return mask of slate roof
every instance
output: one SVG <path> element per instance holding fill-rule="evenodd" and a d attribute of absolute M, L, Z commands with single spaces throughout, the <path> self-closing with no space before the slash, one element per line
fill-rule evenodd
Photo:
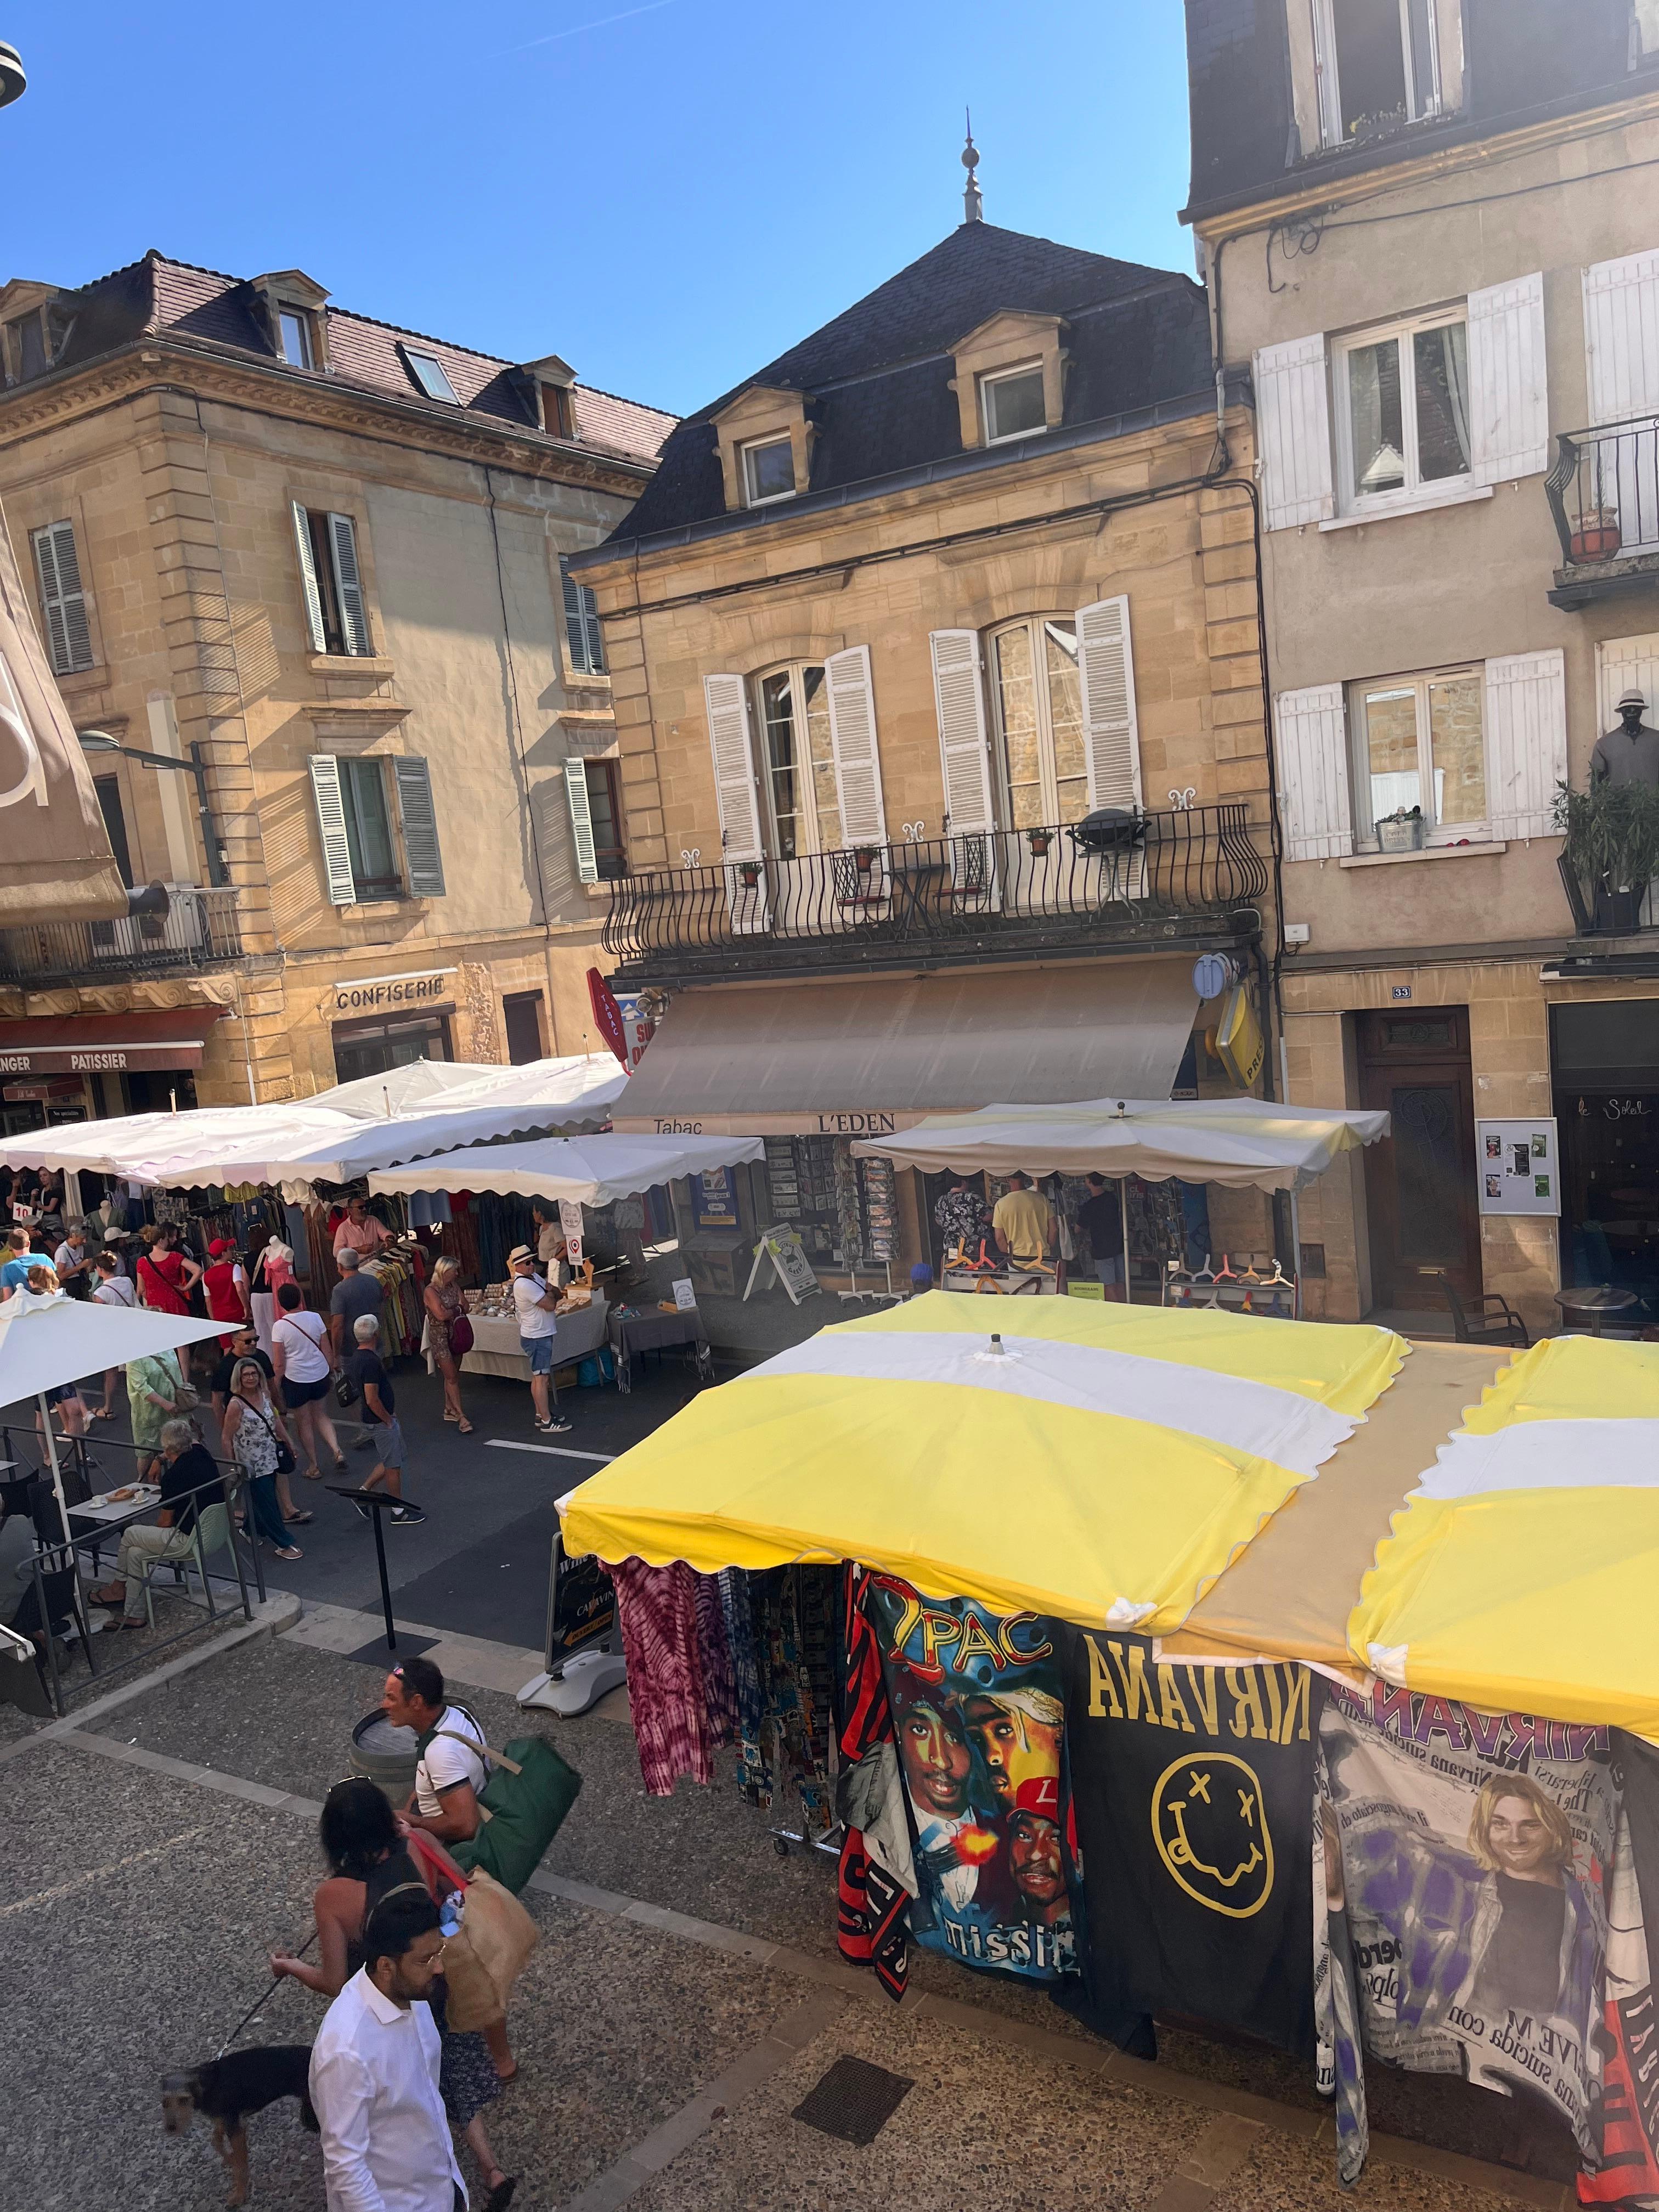
<path fill-rule="evenodd" d="M 1211 356 L 1203 292 L 1186 276 L 981 223 L 964 223 L 906 269 L 675 428 L 663 447 L 659 471 L 612 537 L 615 543 L 708 521 L 726 513 L 714 417 L 739 392 L 758 384 L 804 392 L 815 430 L 810 490 L 815 493 L 881 478 L 962 454 L 951 346 L 1000 311 L 1056 313 L 1068 323 L 1065 425 L 1084 424 L 1212 388 Z"/>
<path fill-rule="evenodd" d="M 59 308 L 74 314 L 73 326 L 56 367 L 78 367 L 142 336 L 167 333 L 277 361 L 251 283 L 168 258 L 152 248 L 140 261 L 92 282 L 74 294 L 60 295 Z M 352 313 L 331 304 L 325 307 L 330 368 L 313 373 L 279 363 L 286 374 L 386 394 L 439 416 L 454 413 L 447 402 L 428 400 L 415 386 L 397 347 L 404 340 L 440 361 L 463 408 L 523 428 L 538 428 L 530 398 L 509 374 L 513 363 Z M 670 414 L 578 383 L 572 396 L 576 441 L 602 455 L 650 463 L 677 419 Z"/>
<path fill-rule="evenodd" d="M 1591 109 L 1654 88 L 1659 79 L 1659 56 L 1630 69 L 1630 0 L 1464 0 L 1465 101 L 1461 111 L 1408 126 L 1366 145 L 1328 149 L 1302 146 L 1293 116 L 1285 0 L 1186 0 L 1192 159 L 1188 217 L 1401 161 L 1527 121 Z"/>

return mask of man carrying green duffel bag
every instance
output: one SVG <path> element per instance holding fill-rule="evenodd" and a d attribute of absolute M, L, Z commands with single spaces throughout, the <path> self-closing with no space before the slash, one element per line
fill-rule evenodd
<path fill-rule="evenodd" d="M 463 1706 L 448 1701 L 441 1670 L 423 1656 L 401 1662 L 387 1678 L 382 1709 L 392 1725 L 411 1729 L 417 1737 L 416 1787 L 403 1815 L 410 1827 L 424 1831 L 445 1844 L 463 1870 L 482 1868 L 514 1894 L 523 1890 L 581 1788 L 580 1778 L 544 1736 L 512 1738 L 502 1750 L 489 1747 L 476 1718 Z"/>

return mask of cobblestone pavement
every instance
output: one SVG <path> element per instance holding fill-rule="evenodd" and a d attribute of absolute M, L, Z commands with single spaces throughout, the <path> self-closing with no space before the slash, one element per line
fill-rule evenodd
<path fill-rule="evenodd" d="M 911 2212 L 1096 2207 L 1133 2212 L 1336 2212 L 1330 2122 L 1299 2067 L 1164 2029 L 1157 2067 L 1123 2059 L 1030 1990 L 920 1957 L 902 2008 L 835 1956 L 833 1861 L 817 1853 L 775 1854 L 766 1821 L 726 1785 L 652 1800 L 642 1792 L 623 1698 L 574 1723 L 535 1716 L 584 1774 L 583 1794 L 526 1898 L 544 1936 L 515 1992 L 511 2027 L 523 2069 L 488 2116 L 525 2212 L 727 2212 L 892 2205 Z M 306 1640 L 315 1621 L 278 1638 L 256 1637 L 52 1733 L 3 1735 L 9 1899 L 0 1909 L 0 1969 L 15 1996 L 7 2072 L 8 2168 L 41 2212 L 193 2212 L 223 2202 L 224 2181 L 204 2126 L 182 2142 L 162 2136 L 156 2087 L 161 2072 L 208 2057 L 267 1983 L 264 1949 L 304 1938 L 316 1869 L 315 1801 L 347 1767 L 350 1723 L 378 1698 L 379 1669 Z M 1500 2204 L 1570 2204 L 1559 2141 L 1532 2133 L 1522 2109 L 1454 2083 L 1373 2081 L 1376 2148 L 1367 2179 L 1340 2202 L 1394 2212 L 1491 2212 Z M 793 2117 L 829 2068 L 850 2057 L 909 2084 L 875 2142 L 859 2148 Z M 303 2212 L 323 2206 L 319 2155 L 288 2106 L 250 2124 L 256 2203 Z M 285 1983 L 248 2031 L 248 2040 L 309 2040 L 321 2002 Z M 526 1721 L 499 1688 L 464 1692 L 488 1729 L 521 1732 Z"/>

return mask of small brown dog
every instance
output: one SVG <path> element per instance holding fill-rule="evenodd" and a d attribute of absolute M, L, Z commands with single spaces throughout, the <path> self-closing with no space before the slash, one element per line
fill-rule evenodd
<path fill-rule="evenodd" d="M 170 2136 L 186 2134 L 198 2112 L 212 2120 L 215 2143 L 231 2178 L 230 2207 L 242 2207 L 249 2201 L 250 2184 L 245 2117 L 288 2095 L 300 2099 L 301 2124 L 316 2134 L 319 2127 L 308 2095 L 309 2045 L 254 2046 L 227 2054 L 194 2069 L 162 2076 L 161 2093 L 164 2128 Z"/>

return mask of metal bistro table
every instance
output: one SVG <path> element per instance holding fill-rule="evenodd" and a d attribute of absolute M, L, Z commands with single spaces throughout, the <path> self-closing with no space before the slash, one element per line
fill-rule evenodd
<path fill-rule="evenodd" d="M 699 1381 L 713 1381 L 712 1352 L 705 1325 L 696 1307 L 667 1314 L 653 1308 L 623 1315 L 618 1308 L 610 1309 L 608 1335 L 616 1364 L 617 1389 L 622 1394 L 631 1391 L 633 1359 L 638 1355 L 688 1345 L 694 1346 Z"/>
<path fill-rule="evenodd" d="M 1640 1303 L 1636 1293 L 1606 1284 L 1562 1290 L 1553 1295 L 1553 1299 L 1569 1322 L 1581 1316 L 1588 1316 L 1591 1335 L 1600 1337 L 1609 1317 L 1622 1314 Z"/>

